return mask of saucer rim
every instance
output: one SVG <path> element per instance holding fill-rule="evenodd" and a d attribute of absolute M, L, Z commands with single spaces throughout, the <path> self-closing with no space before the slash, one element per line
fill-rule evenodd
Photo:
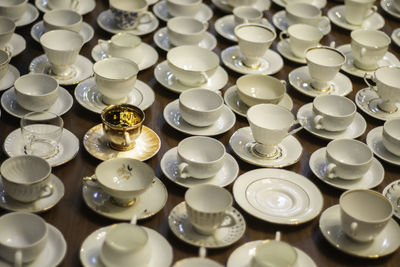
<path fill-rule="evenodd" d="M 400 38 L 397 36 L 395 35 L 398 35 L 400 32 L 400 26 L 399 28 L 395 28 L 392 33 L 391 36 L 392 41 L 399 47 L 400 47 Z M 399 13 L 399 17 L 400 19 L 400 15 Z"/>
<path fill-rule="evenodd" d="M 28 2 L 27 5 L 27 9 L 23 15 L 28 12 L 28 13 L 31 12 L 32 13 L 32 17 L 29 21 L 23 22 L 24 23 L 19 22 L 21 18 L 16 21 L 15 20 L 16 28 L 17 28 L 26 26 L 36 21 L 38 18 L 40 14 L 39 15 L 39 11 L 32 3 Z M 29 10 L 30 8 L 30 11 Z"/>
<path fill-rule="evenodd" d="M 310 4 L 315 6 L 320 9 L 322 9 L 326 7 L 327 3 L 327 1 L 325 0 L 314 0 L 311 2 L 307 2 Z M 272 0 L 272 2 L 273 2 L 277 5 L 283 8 L 287 7 L 286 6 L 286 4 L 285 4 L 280 0 Z M 319 3 L 319 2 L 321 3 L 317 5 L 314 3 Z"/>
<path fill-rule="evenodd" d="M 389 199 L 386 196 L 386 195 L 388 191 L 391 186 L 397 183 L 398 184 L 400 183 L 400 179 L 398 180 L 396 180 L 390 183 L 386 186 L 385 187 L 382 192 L 382 194 L 385 198 Z M 394 216 L 399 219 L 400 219 L 400 209 L 398 209 L 399 211 L 398 213 L 394 212 L 393 215 Z M 395 207 L 392 208 L 395 209 Z M 393 203 L 392 204 L 393 206 Z"/>
<path fill-rule="evenodd" d="M 81 10 L 81 9 L 77 11 L 82 16 L 87 14 L 91 12 L 95 9 L 96 5 L 96 4 L 95 0 L 79 0 L 82 1 L 87 2 L 87 4 L 89 8 L 86 10 Z M 47 0 L 35 0 L 35 7 L 44 13 L 51 11 L 51 10 L 46 4 L 45 6 L 43 2 L 46 1 L 47 3 Z"/>
<path fill-rule="evenodd" d="M 276 46 L 276 48 L 280 55 L 281 55 L 286 59 L 293 62 L 301 64 L 307 64 L 306 58 L 299 58 L 297 57 L 290 51 L 290 54 L 283 51 L 287 51 L 287 48 L 286 50 L 284 49 L 285 45 L 285 44 L 289 45 L 289 42 L 286 40 L 279 40 Z M 290 47 L 288 48 L 290 49 Z"/>
<path fill-rule="evenodd" d="M 166 10 L 166 0 L 161 0 L 154 4 L 152 8 L 152 13 L 160 20 L 164 22 L 166 22 L 171 18 L 167 18 L 161 15 L 158 11 L 160 9 L 164 8 L 164 6 Z M 197 19 L 204 22 L 207 22 L 211 20 L 214 14 L 213 10 L 207 5 L 205 3 L 201 3 L 199 11 L 192 17 L 196 18 L 196 16 L 201 12 L 202 8 L 204 13 L 208 12 L 206 13 L 209 13 L 204 15 L 208 15 L 203 19 L 205 20 L 198 18 Z M 167 10 L 168 15 L 172 16 L 172 18 L 175 16 L 170 15 Z"/>
<path fill-rule="evenodd" d="M 380 139 L 378 140 L 382 140 L 382 134 L 379 133 L 382 131 L 383 131 L 383 126 L 379 126 L 370 130 L 367 135 L 365 140 L 368 147 L 372 150 L 374 155 L 380 159 L 394 166 L 400 166 L 400 157 L 398 157 L 398 162 L 395 162 L 385 157 L 381 154 L 375 149 L 375 144 L 377 144 L 373 142 L 373 139 L 378 138 Z M 388 152 L 386 153 L 390 153 L 390 152 L 386 150 L 386 148 L 382 147 Z"/>
<path fill-rule="evenodd" d="M 387 13 L 395 18 L 400 19 L 400 12 L 399 10 L 396 14 L 396 11 L 392 10 L 389 9 L 391 8 L 388 8 L 387 4 L 393 4 L 393 0 L 381 0 L 380 3 L 381 8 Z"/>

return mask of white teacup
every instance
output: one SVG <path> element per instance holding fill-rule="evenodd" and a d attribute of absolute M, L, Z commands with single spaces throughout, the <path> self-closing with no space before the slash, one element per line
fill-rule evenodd
<path fill-rule="evenodd" d="M 345 5 L 345 11 L 344 16 L 346 20 L 349 24 L 357 25 L 361 25 L 365 20 L 366 19 L 371 16 L 376 12 L 377 12 L 377 6 L 376 6 L 372 4 L 376 1 L 374 0 L 346 0 L 344 1 Z"/>
<path fill-rule="evenodd" d="M 367 70 L 375 70 L 378 66 L 378 61 L 382 59 L 386 53 L 391 42 L 391 38 L 385 33 L 381 31 L 375 30 L 362 29 L 358 29 L 351 32 L 351 46 L 352 54 L 354 58 L 354 65 L 360 69 Z"/>
<path fill-rule="evenodd" d="M 344 231 L 347 236 L 359 242 L 370 242 L 384 229 L 393 214 L 393 207 L 390 201 L 376 191 L 359 189 L 357 190 L 350 190 L 343 193 L 340 198 L 339 201 L 341 213 L 341 224 Z"/>
<path fill-rule="evenodd" d="M 253 68 L 257 68 L 260 66 L 260 62 L 259 58 L 263 56 L 269 48 L 276 37 L 276 32 L 271 28 L 267 26 L 260 24 L 254 24 L 251 23 L 247 24 L 242 24 L 235 27 L 234 32 L 238 40 L 240 51 L 244 55 L 243 62 L 247 67 Z"/>
<path fill-rule="evenodd" d="M 9 42 L 11 38 L 14 33 L 16 27 L 15 23 L 12 19 L 5 17 L 0 17 L 0 50 L 3 50 L 8 42 Z"/>
<path fill-rule="evenodd" d="M 221 0 L 221 3 L 228 5 L 235 8 L 235 7 L 244 6 L 250 6 L 257 2 L 255 1 L 257 0 Z"/>
<path fill-rule="evenodd" d="M 79 0 L 47 0 L 47 4 L 49 7 L 49 8 L 53 10 L 58 9 L 71 9 L 76 11 L 79 10 Z"/>
<path fill-rule="evenodd" d="M 99 39 L 98 42 L 103 48 L 107 53 L 109 57 L 116 57 L 125 58 L 133 60 L 138 65 L 142 60 L 144 56 L 143 51 L 139 48 L 142 42 L 140 38 L 132 33 L 128 32 L 121 32 L 112 36 L 110 40 L 103 40 Z"/>
<path fill-rule="evenodd" d="M 202 127 L 209 126 L 213 124 L 217 121 L 221 114 L 223 110 L 224 105 L 224 101 L 218 92 L 213 91 L 205 89 L 189 89 L 181 93 L 179 97 L 179 107 L 180 113 L 183 119 L 190 124 L 198 127 Z"/>
<path fill-rule="evenodd" d="M 79 33 L 82 27 L 82 16 L 77 12 L 73 10 L 69 9 L 59 9 L 53 10 L 48 12 L 43 15 L 43 24 L 46 31 L 56 30 L 61 29 L 73 31 Z"/>
<path fill-rule="evenodd" d="M 314 115 L 313 122 L 313 126 L 317 129 L 321 129 L 329 131 L 342 131 L 346 129 L 353 121 L 356 113 L 357 108 L 353 101 L 345 97 L 336 95 L 321 95 L 316 97 L 313 101 L 313 111 Z"/>
<path fill-rule="evenodd" d="M 110 8 L 113 15 L 114 22 L 118 28 L 126 30 L 135 28 L 139 26 L 139 24 L 143 24 L 150 23 L 154 19 L 154 15 L 148 10 L 148 4 L 146 0 L 134 0 L 136 1 L 128 0 L 109 0 Z"/>
<path fill-rule="evenodd" d="M 386 121 L 383 127 L 382 139 L 384 147 L 390 152 L 395 155 L 400 157 L 400 118 L 397 118 Z"/>
<path fill-rule="evenodd" d="M 166 6 L 169 14 L 170 14 L 175 17 L 182 16 L 193 17 L 198 13 L 200 9 L 202 4 L 202 0 L 166 0 Z"/>
<path fill-rule="evenodd" d="M 250 6 L 238 6 L 233 9 L 233 13 L 235 25 L 237 25 L 247 23 L 260 23 L 264 14 L 261 11 L 254 7 Z"/>
<path fill-rule="evenodd" d="M 10 52 L 8 51 L 4 51 L 0 49 L 0 81 L 6 74 L 8 72 L 9 64 L 10 61 L 12 56 Z"/>
<path fill-rule="evenodd" d="M 28 0 L 6 0 L 4 1 L 0 1 L 0 16 L 3 16 L 11 19 L 14 21 L 16 21 L 21 18 L 25 11 L 26 13 Z"/>
<path fill-rule="evenodd" d="M 224 164 L 225 156 L 226 153 L 224 145 L 219 141 L 213 138 L 198 136 L 191 136 L 180 141 L 177 147 L 177 156 L 179 164 L 178 167 L 178 174 L 180 178 L 190 178 L 204 179 L 209 178 L 217 174 Z"/>
<path fill-rule="evenodd" d="M 19 212 L 11 212 L 0 217 L 0 257 L 5 260 L 15 264 L 12 266 L 21 266 L 25 263 L 31 262 L 38 257 L 43 250 L 45 248 L 48 236 L 48 228 L 46 222 L 39 216 L 31 213 Z"/>
<path fill-rule="evenodd" d="M 296 2 L 287 4 L 285 8 L 286 12 L 286 19 L 289 26 L 296 24 L 306 24 L 311 25 L 316 27 L 322 31 L 328 28 L 330 21 L 328 17 L 322 15 L 322 11 L 317 7 L 310 3 Z"/>
<path fill-rule="evenodd" d="M 168 38 L 171 43 L 176 46 L 187 45 L 198 45 L 201 40 L 203 39 L 208 27 L 208 22 L 203 22 L 197 19 L 189 17 L 176 17 L 171 19 L 167 23 L 167 30 Z"/>
<path fill-rule="evenodd" d="M 216 185 L 206 184 L 202 185 L 197 185 L 188 189 L 185 194 L 185 200 L 188 218 L 194 229 L 199 233 L 205 235 L 212 235 L 218 228 L 225 227 L 229 227 L 236 224 L 235 218 L 226 212 L 232 207 L 233 201 L 232 195 L 225 189 Z M 227 217 L 229 218 L 229 223 L 224 225 L 222 224 Z"/>

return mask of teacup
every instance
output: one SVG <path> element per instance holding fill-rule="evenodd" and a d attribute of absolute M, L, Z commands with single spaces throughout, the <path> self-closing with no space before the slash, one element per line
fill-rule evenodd
<path fill-rule="evenodd" d="M 254 24 L 251 23 L 247 24 L 242 24 L 235 27 L 234 32 L 238 40 L 240 51 L 244 55 L 243 62 L 247 67 L 252 68 L 258 68 L 260 65 L 260 60 L 259 58 L 263 56 L 269 48 L 276 37 L 276 32 L 271 28 L 267 26 L 260 24 Z"/>
<path fill-rule="evenodd" d="M 202 4 L 202 0 L 166 0 L 166 6 L 169 14 L 170 14 L 175 17 L 182 16 L 193 17 L 198 13 L 200 9 Z"/>
<path fill-rule="evenodd" d="M 178 174 L 180 178 L 189 178 L 204 179 L 212 177 L 218 173 L 224 164 L 226 151 L 224 145 L 219 141 L 213 138 L 198 136 L 193 136 L 180 141 L 177 147 L 177 156 L 179 164 L 178 167 Z"/>
<path fill-rule="evenodd" d="M 205 248 L 204 247 L 200 247 L 199 252 L 199 256 L 197 257 L 192 257 L 183 259 L 176 262 L 175 263 L 172 267 L 223 267 L 223 265 L 219 264 L 219 263 L 208 258 L 206 258 L 206 254 L 207 252 Z"/>
<path fill-rule="evenodd" d="M 395 9 L 399 12 L 400 12 L 400 0 L 393 0 L 393 2 L 392 2 Z"/>
<path fill-rule="evenodd" d="M 345 97 L 336 95 L 321 95 L 316 97 L 313 101 L 313 110 L 314 116 L 313 121 L 313 126 L 317 129 L 321 129 L 329 131 L 342 131 L 346 129 L 353 121 L 356 113 L 356 106 L 353 101 Z"/>
<path fill-rule="evenodd" d="M 113 19 L 118 28 L 125 30 L 137 28 L 136 27 L 140 24 L 150 23 L 154 18 L 154 16 L 148 9 L 148 4 L 146 0 L 134 0 L 136 1 L 128 0 L 109 0 L 110 8 L 113 15 Z"/>
<path fill-rule="evenodd" d="M 16 26 L 14 21 L 9 18 L 5 17 L 0 17 L 0 50 L 4 50 L 6 46 L 6 45 L 10 40 L 12 36 L 14 33 Z"/>
<path fill-rule="evenodd" d="M 351 46 L 352 54 L 354 58 L 354 65 L 360 69 L 367 70 L 375 70 L 378 66 L 378 61 L 382 59 L 386 53 L 391 42 L 390 37 L 385 33 L 381 31 L 375 30 L 362 29 L 358 29 L 351 32 Z"/>
<path fill-rule="evenodd" d="M 382 139 L 384 147 L 390 152 L 395 155 L 400 157 L 400 118 L 397 118 L 386 121 L 383 127 Z"/>
<path fill-rule="evenodd" d="M 120 58 L 114 57 L 112 58 L 107 58 L 99 61 L 94 64 L 93 68 L 96 86 L 100 92 L 102 96 L 102 100 L 106 105 L 115 104 L 120 104 L 126 101 L 128 96 L 134 88 L 137 78 L 137 73 L 139 72 L 139 68 L 137 64 L 131 60 L 124 58 Z"/>
<path fill-rule="evenodd" d="M 376 191 L 359 189 L 357 190 L 350 190 L 343 193 L 339 199 L 341 219 L 341 225 L 346 235 L 352 239 L 361 242 L 370 242 L 383 230 L 393 215 L 393 207 L 390 201 Z"/>
<path fill-rule="evenodd" d="M 176 17 L 171 19 L 167 23 L 167 30 L 168 38 L 171 43 L 176 46 L 187 45 L 198 45 L 203 39 L 208 27 L 208 22 L 203 22 L 197 19 L 188 17 Z"/>
<path fill-rule="evenodd" d="M 188 189 L 185 194 L 185 201 L 188 218 L 194 229 L 194 230 L 203 235 L 212 235 L 218 228 L 234 226 L 236 223 L 235 219 L 227 212 L 232 208 L 233 200 L 232 195 L 225 189 L 216 185 L 206 184 L 194 186 Z M 223 224 L 224 220 L 228 217 L 230 221 L 226 224 Z"/>
<path fill-rule="evenodd" d="M 112 36 L 110 40 L 105 40 L 99 39 L 98 42 L 100 46 L 102 46 L 103 50 L 107 52 L 108 57 L 114 57 L 125 58 L 133 60 L 136 64 L 140 63 L 145 55 L 143 53 L 139 48 L 142 42 L 140 38 L 132 33 L 128 32 L 120 32 Z"/>
<path fill-rule="evenodd" d="M 277 146 L 284 138 L 297 132 L 304 127 L 300 126 L 290 131 L 290 128 L 299 123 L 294 119 L 294 115 L 290 111 L 283 107 L 272 104 L 259 104 L 249 108 L 247 112 L 247 119 L 250 125 L 251 131 L 256 143 L 253 151 L 259 156 L 267 158 L 272 158 L 276 156 L 278 152 Z"/>
<path fill-rule="evenodd" d="M 266 104 L 270 103 L 273 104 L 277 104 L 281 101 L 284 96 L 286 92 L 286 81 L 277 79 L 271 76 L 252 74 L 244 75 L 237 79 L 236 84 L 238 95 L 240 100 L 248 106 L 253 106 L 259 104 Z"/>
<path fill-rule="evenodd" d="M 328 17 L 322 15 L 322 11 L 317 7 L 310 3 L 296 2 L 287 4 L 285 8 L 286 12 L 286 19 L 289 26 L 296 24 L 306 24 L 311 25 L 316 27 L 322 31 L 328 28 L 330 21 Z"/>
<path fill-rule="evenodd" d="M 224 101 L 218 92 L 213 91 L 205 89 L 189 89 L 181 93 L 179 97 L 179 107 L 180 113 L 183 119 L 190 124 L 198 127 L 202 127 L 209 126 L 213 124 L 217 121 L 221 114 L 223 110 L 224 105 Z"/>
<path fill-rule="evenodd" d="M 104 135 L 108 141 L 109 146 L 113 149 L 120 151 L 125 151 L 130 150 L 136 145 L 135 140 L 140 136 L 142 129 L 142 125 L 145 118 L 144 112 L 139 108 L 135 106 L 127 104 L 122 104 L 118 105 L 111 105 L 104 109 L 101 115 L 103 126 Z"/>
<path fill-rule="evenodd" d="M 216 71 L 219 65 L 219 57 L 215 53 L 203 48 L 196 46 L 180 46 L 171 49 L 167 54 L 167 59 L 168 65 L 172 73 L 179 81 L 181 83 L 188 86 L 199 86 L 208 82 L 208 80 Z"/>
<path fill-rule="evenodd" d="M 59 9 L 53 10 L 48 12 L 43 15 L 43 24 L 46 31 L 56 30 L 61 29 L 73 31 L 79 33 L 82 27 L 82 16 L 77 12 L 73 10 L 69 9 Z"/>
<path fill-rule="evenodd" d="M 305 52 L 305 57 L 307 62 L 309 73 L 312 79 L 311 85 L 315 90 L 324 91 L 330 91 L 329 82 L 335 77 L 346 60 L 345 54 L 334 48 L 323 46 L 318 46 L 316 47 L 308 48 Z"/>
<path fill-rule="evenodd" d="M 0 168 L 3 186 L 7 194 L 14 199 L 21 202 L 27 203 L 35 201 L 39 199 L 49 197 L 53 192 L 53 188 L 49 183 L 51 172 L 51 166 L 47 161 L 39 157 L 31 155 L 22 155 L 20 156 L 16 156 L 8 159 L 3 162 Z"/>
<path fill-rule="evenodd" d="M 247 23 L 257 23 L 261 22 L 263 15 L 261 11 L 254 7 L 250 6 L 238 6 L 233 9 L 233 13 L 235 25 L 237 25 Z"/>
<path fill-rule="evenodd" d="M 48 237 L 48 227 L 45 221 L 39 216 L 31 213 L 23 212 L 11 212 L 0 217 L 0 258 L 5 259 L 5 260 L 14 264 L 13 266 L 21 266 L 25 263 L 31 262 L 38 257 L 45 248 Z M 10 264 L 4 263 L 4 264 L 8 265 Z"/>
<path fill-rule="evenodd" d="M 47 0 L 47 4 L 49 7 L 49 8 L 53 10 L 58 9 L 71 9 L 76 11 L 79 10 L 80 5 L 79 4 L 79 0 Z"/>
<path fill-rule="evenodd" d="M 372 16 L 376 11 L 377 13 L 377 6 L 376 6 L 372 4 L 376 1 L 374 0 L 346 0 L 344 1 L 345 5 L 344 4 L 345 8 L 344 16 L 346 20 L 349 24 L 357 25 L 361 25 L 367 18 Z"/>
<path fill-rule="evenodd" d="M 332 141 L 327 145 L 326 150 L 326 176 L 332 179 L 336 178 L 340 178 L 346 180 L 353 180 L 362 178 L 367 172 L 370 168 L 373 158 L 373 154 L 370 148 L 365 144 L 359 141 L 351 139 L 337 139 Z"/>
<path fill-rule="evenodd" d="M 0 1 L 0 16 L 3 16 L 11 19 L 14 21 L 16 21 L 21 18 L 25 11 L 26 13 L 28 0 L 7 0 L 5 1 Z"/>
<path fill-rule="evenodd" d="M 235 8 L 235 7 L 244 6 L 250 6 L 256 3 L 256 0 L 221 0 L 221 3 L 225 4 Z"/>
<path fill-rule="evenodd" d="M 9 66 L 9 62 L 10 62 L 12 56 L 10 52 L 8 51 L 4 51 L 0 49 L 0 80 L 7 74 Z"/>
<path fill-rule="evenodd" d="M 309 25 L 305 24 L 296 24 L 289 26 L 287 32 L 283 31 L 280 33 L 279 38 L 283 41 L 289 42 L 290 49 L 294 56 L 300 58 L 304 58 L 306 49 L 313 47 L 318 45 L 323 36 L 320 30 L 314 26 Z"/>

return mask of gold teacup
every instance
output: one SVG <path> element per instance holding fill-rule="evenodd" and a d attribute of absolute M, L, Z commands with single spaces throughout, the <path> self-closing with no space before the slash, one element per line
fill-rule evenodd
<path fill-rule="evenodd" d="M 121 151 L 126 151 L 132 149 L 135 145 L 135 141 L 141 133 L 142 129 L 142 125 L 145 118 L 144 112 L 139 108 L 135 106 L 127 104 L 121 104 L 117 105 L 111 105 L 104 109 L 101 115 L 102 123 L 104 132 L 107 139 L 110 147 L 113 149 Z"/>

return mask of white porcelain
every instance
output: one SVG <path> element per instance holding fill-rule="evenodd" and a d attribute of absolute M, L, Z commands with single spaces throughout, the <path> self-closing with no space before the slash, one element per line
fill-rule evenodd
<path fill-rule="evenodd" d="M 98 43 L 102 48 L 103 50 L 107 50 L 107 55 L 110 57 L 115 57 L 132 59 L 137 65 L 143 60 L 144 56 L 143 52 L 139 48 L 142 42 L 140 37 L 137 36 L 132 33 L 128 32 L 119 32 L 111 37 L 109 40 L 105 40 L 99 39 Z"/>
<path fill-rule="evenodd" d="M 169 40 L 172 44 L 176 46 L 187 45 L 198 45 L 200 41 L 204 38 L 205 33 L 208 28 L 208 22 L 203 22 L 194 18 L 186 17 L 175 17 L 167 21 L 167 32 Z"/>
<path fill-rule="evenodd" d="M 400 116 L 400 103 L 396 104 L 397 111 L 390 113 L 384 111 L 378 106 L 382 101 L 374 90 L 372 90 L 368 87 L 369 88 L 364 88 L 358 91 L 355 98 L 356 103 L 359 108 L 364 112 L 370 116 L 379 120 L 385 121 L 390 119 L 399 118 Z"/>
<path fill-rule="evenodd" d="M 400 157 L 400 126 L 400 119 L 392 119 L 385 122 L 383 128 L 382 139 L 384 147 L 390 152 L 395 155 L 399 157 Z"/>
<path fill-rule="evenodd" d="M 327 0 L 272 0 L 273 2 L 279 6 L 284 8 L 288 3 L 297 2 L 303 2 L 311 4 L 321 9 L 325 7 L 327 3 Z"/>
<path fill-rule="evenodd" d="M 26 11 L 27 9 L 27 4 L 28 0 L 11 0 L 9 1 L 3 1 L 0 5 L 0 16 L 3 16 L 11 19 L 14 21 L 16 21 L 20 19 Z"/>
<path fill-rule="evenodd" d="M 39 12 L 32 4 L 28 3 L 27 5 L 27 9 L 19 19 L 15 21 L 17 27 L 22 27 L 30 24 L 35 21 L 39 16 Z"/>
<path fill-rule="evenodd" d="M 381 8 L 386 12 L 393 16 L 394 17 L 398 19 L 400 18 L 400 12 L 394 5 L 394 0 L 381 0 L 380 3 Z"/>
<path fill-rule="evenodd" d="M 201 21 L 207 21 L 211 19 L 213 15 L 213 12 L 211 8 L 207 5 L 203 3 L 200 3 L 203 1 L 197 0 L 192 0 L 192 2 L 197 4 L 194 4 L 194 10 L 193 9 L 193 5 L 188 5 L 188 8 L 192 10 L 188 13 L 185 11 L 180 11 L 174 14 L 179 14 L 179 12 L 184 12 L 185 13 L 180 13 L 187 16 L 192 12 L 190 16 L 195 18 Z M 153 11 L 156 16 L 162 21 L 166 21 L 178 15 L 173 15 L 168 11 L 168 7 L 167 1 L 164 0 L 157 3 L 153 6 Z M 175 2 L 179 5 L 179 1 L 180 2 L 184 3 L 186 1 L 191 2 L 187 0 L 172 0 Z M 193 14 L 193 13 L 197 8 L 199 8 L 197 12 Z M 181 4 L 180 7 L 184 6 L 183 7 L 183 9 L 185 9 L 184 4 Z M 170 4 L 172 4 L 173 6 L 173 4 L 170 0 Z M 174 11 L 176 11 L 180 8 L 178 8 Z"/>
<path fill-rule="evenodd" d="M 43 25 L 46 32 L 48 31 L 60 29 L 70 30 L 75 32 L 80 33 L 82 26 L 82 20 L 83 20 L 81 15 L 75 11 L 70 9 L 57 9 L 46 13 L 43 16 Z"/>
<path fill-rule="evenodd" d="M 290 244 L 279 239 L 271 239 L 269 240 L 263 240 L 256 246 L 254 255 L 251 264 L 252 267 L 257 267 L 280 266 L 295 266 L 297 259 L 297 251 Z"/>
<path fill-rule="evenodd" d="M 79 6 L 79 0 L 47 0 L 47 4 L 52 10 L 59 9 L 67 9 L 78 10 Z"/>
<path fill-rule="evenodd" d="M 16 79 L 18 79 L 20 76 L 19 70 L 12 65 L 8 64 L 8 68 L 7 71 L 3 77 L 0 81 L 0 91 L 3 91 L 12 87 Z"/>
<path fill-rule="evenodd" d="M 391 37 L 392 41 L 398 46 L 400 47 L 400 28 L 397 28 L 392 32 Z"/>
<path fill-rule="evenodd" d="M 197 14 L 200 9 L 202 2 L 202 0 L 167 0 L 165 1 L 168 12 L 168 13 L 175 17 L 182 16 L 187 16 L 191 17 Z"/>
<path fill-rule="evenodd" d="M 175 267 L 223 267 L 223 265 L 222 265 L 217 262 L 207 258 L 203 257 L 189 257 L 191 258 L 186 258 L 178 261 L 172 266 Z"/>
<path fill-rule="evenodd" d="M 16 27 L 15 23 L 11 18 L 5 17 L 0 17 L 0 48 L 3 49 L 10 40 L 12 36 L 14 33 Z M 1 11 L 1 6 L 0 9 Z"/>
<path fill-rule="evenodd" d="M 373 15 L 367 18 L 363 21 L 361 25 L 357 25 L 349 24 L 345 18 L 345 6 L 343 5 L 339 5 L 332 7 L 327 13 L 327 14 L 329 18 L 332 22 L 334 24 L 341 28 L 348 30 L 353 30 L 361 28 L 368 29 L 372 29 L 377 30 L 382 28 L 385 24 L 385 20 L 378 12 L 374 12 Z"/>
<path fill-rule="evenodd" d="M 5 47 L 12 53 L 12 57 L 14 57 L 22 53 L 26 48 L 26 42 L 23 36 L 22 36 L 18 34 L 14 33 L 8 43 L 6 43 Z"/>
<path fill-rule="evenodd" d="M 302 64 L 306 64 L 306 59 L 304 58 L 300 58 L 294 55 L 291 49 L 290 44 L 287 40 L 283 40 L 278 42 L 276 47 L 279 53 L 285 58 L 291 61 Z"/>
<path fill-rule="evenodd" d="M 344 1 L 345 5 L 344 16 L 346 20 L 349 24 L 356 25 L 362 25 L 365 20 L 369 17 L 373 16 L 373 14 L 377 12 L 377 8 L 374 4 L 375 0 L 346 0 Z"/>
<path fill-rule="evenodd" d="M 112 13 L 114 22 L 118 28 L 124 30 L 128 30 L 135 29 L 138 25 L 151 23 L 152 19 L 154 16 L 151 11 L 148 11 L 148 4 L 146 0 L 138 0 L 134 1 L 126 0 L 109 0 L 109 4 L 111 12 Z"/>
<path fill-rule="evenodd" d="M 322 15 L 322 11 L 317 7 L 309 3 L 299 2 L 295 2 L 293 3 L 291 2 L 285 6 L 286 18 L 287 23 L 289 26 L 295 24 L 300 24 L 298 23 L 306 24 L 314 26 L 318 28 L 322 31 L 327 28 L 330 23 L 328 17 Z"/>
<path fill-rule="evenodd" d="M 240 6 L 236 6 L 233 10 L 234 21 L 235 25 L 237 25 L 245 23 L 260 23 L 262 19 L 263 15 L 262 11 L 259 10 L 251 5 L 238 5 Z"/>
<path fill-rule="evenodd" d="M 251 6 L 257 1 L 255 0 L 223 0 L 222 2 L 229 5 L 230 6 L 234 8 L 242 6 Z"/>
<path fill-rule="evenodd" d="M 211 0 L 211 1 L 217 8 L 226 13 L 232 13 L 234 7 L 228 4 L 226 1 L 222 0 Z M 268 10 L 271 4 L 271 1 L 269 0 L 257 0 L 253 2 L 254 3 L 250 6 L 254 7 L 259 10 L 262 11 Z"/>
<path fill-rule="evenodd" d="M 394 165 L 399 166 L 400 166 L 400 157 L 399 157 L 395 155 L 390 152 L 384 147 L 382 139 L 383 127 L 381 126 L 373 129 L 369 132 L 366 138 L 366 142 L 367 144 L 378 158 L 382 159 L 382 160 Z"/>
<path fill-rule="evenodd" d="M 7 74 L 8 70 L 9 63 L 11 59 L 11 53 L 8 51 L 0 50 L 0 79 L 1 79 Z"/>
<path fill-rule="evenodd" d="M 398 203 L 400 195 L 399 186 L 399 180 L 396 180 L 386 186 L 383 191 L 382 194 L 383 195 L 391 202 L 393 207 L 394 213 L 393 215 L 399 219 L 400 217 L 399 213 L 400 213 L 399 207 Z"/>
<path fill-rule="evenodd" d="M 96 5 L 96 4 L 95 0 L 79 0 L 79 3 L 77 11 L 79 14 L 84 15 L 89 13 L 95 9 Z M 35 0 L 35 6 L 44 13 L 49 12 L 47 11 L 53 10 L 49 7 L 48 2 L 50 0 Z"/>

